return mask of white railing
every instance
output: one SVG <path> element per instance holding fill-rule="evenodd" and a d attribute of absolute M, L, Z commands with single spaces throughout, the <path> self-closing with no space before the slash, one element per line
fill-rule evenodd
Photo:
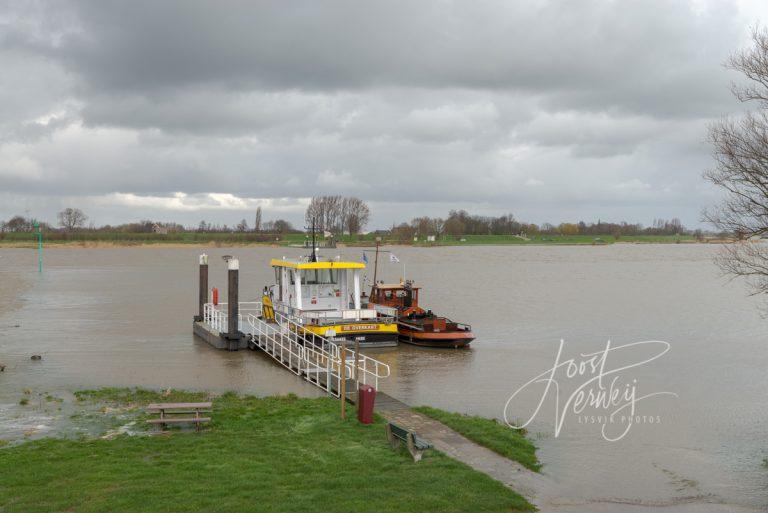
<path fill-rule="evenodd" d="M 304 324 L 307 321 L 330 321 L 337 323 L 364 321 L 375 321 L 389 323 L 395 322 L 396 311 L 394 308 L 380 307 L 383 309 L 380 313 L 378 308 L 374 309 L 370 309 L 320 310 L 302 310 L 281 303 L 275 306 L 276 310 L 293 319 L 300 324 Z"/>
<path fill-rule="evenodd" d="M 372 305 L 375 311 L 381 315 L 386 317 L 397 318 L 398 312 L 396 308 L 378 304 L 373 303 Z"/>
<path fill-rule="evenodd" d="M 228 322 L 227 303 L 219 303 L 215 305 L 212 303 L 206 303 L 204 306 L 204 312 L 203 321 L 216 331 L 223 333 L 228 331 Z M 240 302 L 238 308 L 238 327 L 242 332 L 242 326 L 243 318 L 249 314 L 254 313 L 261 314 L 262 305 L 260 301 L 252 302 Z"/>
<path fill-rule="evenodd" d="M 281 313 L 275 312 L 276 323 L 268 323 L 256 315 L 249 314 L 247 318 L 247 332 L 255 344 L 287 368 L 334 396 L 339 397 L 342 375 L 347 380 L 357 380 L 353 385 L 368 384 L 378 389 L 379 379 L 384 379 L 390 375 L 389 365 L 345 347 L 345 362 L 341 361 L 341 347 L 325 338 L 306 330 L 300 325 Z"/>
<path fill-rule="evenodd" d="M 206 303 L 204 306 L 204 314 L 203 321 L 214 330 L 221 333 L 228 331 L 228 316 L 226 310 L 219 307 L 222 305 L 215 305 L 211 303 Z"/>

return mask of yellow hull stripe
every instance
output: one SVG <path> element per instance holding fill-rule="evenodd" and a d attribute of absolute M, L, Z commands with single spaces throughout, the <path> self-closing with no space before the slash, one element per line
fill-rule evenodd
<path fill-rule="evenodd" d="M 329 330 L 333 330 L 336 336 L 352 335 L 358 333 L 398 333 L 398 328 L 396 323 L 352 323 L 333 325 L 324 325 L 320 326 L 310 325 L 305 325 L 303 329 L 316 335 L 327 336 L 326 333 Z"/>

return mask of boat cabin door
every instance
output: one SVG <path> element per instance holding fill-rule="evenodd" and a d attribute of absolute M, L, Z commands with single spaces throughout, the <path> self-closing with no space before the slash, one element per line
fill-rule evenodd
<path fill-rule="evenodd" d="M 403 305 L 406 309 L 407 308 L 411 307 L 413 303 L 413 290 L 408 288 L 404 290 L 405 293 L 403 297 Z"/>

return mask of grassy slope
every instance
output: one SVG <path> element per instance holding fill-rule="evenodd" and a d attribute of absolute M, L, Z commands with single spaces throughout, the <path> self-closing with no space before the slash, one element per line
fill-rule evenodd
<path fill-rule="evenodd" d="M 0 511 L 29 513 L 58 511 L 97 512 L 229 512 L 252 511 L 286 512 L 399 511 L 502 511 L 531 510 L 533 506 L 503 485 L 438 452 L 431 451 L 416 465 L 405 452 L 393 453 L 384 438 L 382 422 L 363 427 L 354 420 L 340 421 L 337 402 L 329 399 L 269 398 L 239 397 L 231 393 L 215 400 L 212 425 L 202 434 L 176 432 L 169 436 L 123 436 L 110 440 L 74 440 L 48 439 L 0 449 Z M 130 393 L 114 389 L 79 396 L 133 403 L 201 399 L 203 395 L 185 394 L 162 397 L 150 392 Z"/>
<path fill-rule="evenodd" d="M 537 472 L 542 468 L 535 454 L 536 449 L 533 443 L 525 437 L 525 431 L 515 430 L 501 424 L 494 420 L 475 416 L 470 416 L 449 412 L 431 407 L 424 406 L 414 408 L 415 410 L 439 421 L 477 443 L 486 447 L 501 455 L 518 462 L 527 468 Z"/>

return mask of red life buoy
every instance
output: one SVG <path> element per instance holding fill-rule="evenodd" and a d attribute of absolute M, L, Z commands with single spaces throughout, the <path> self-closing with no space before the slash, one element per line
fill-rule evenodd
<path fill-rule="evenodd" d="M 218 289 L 215 286 L 212 290 L 213 303 L 214 307 L 216 305 L 218 305 L 219 293 Z"/>

